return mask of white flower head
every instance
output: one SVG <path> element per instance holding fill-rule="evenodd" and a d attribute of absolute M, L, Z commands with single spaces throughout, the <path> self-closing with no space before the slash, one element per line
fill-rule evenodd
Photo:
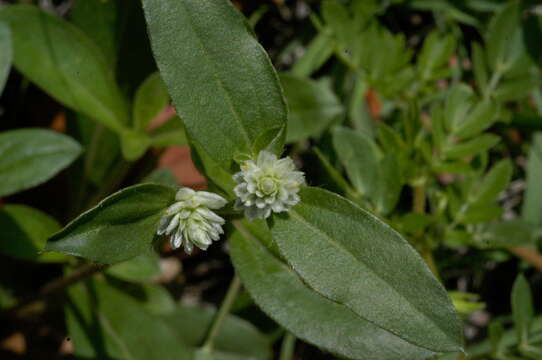
<path fill-rule="evenodd" d="M 297 171 L 294 163 L 292 159 L 288 157 L 278 159 L 276 155 L 266 151 L 261 151 L 256 160 L 246 160 L 241 165 L 241 171 L 235 174 L 233 178 L 238 185 L 234 189 L 237 199 L 235 205 L 235 210 L 244 210 L 246 217 L 252 220 L 258 218 L 264 219 L 270 216 L 272 212 L 278 213 L 287 211 L 292 206 L 298 203 L 300 199 L 298 193 L 301 185 L 305 185 L 305 180 L 303 172 Z"/>
<path fill-rule="evenodd" d="M 170 236 L 170 243 L 175 250 L 184 244 L 184 249 L 189 255 L 192 251 L 194 245 L 203 250 L 207 250 L 208 246 L 214 241 L 218 240 L 223 231 L 222 226 L 226 221 L 209 209 L 221 209 L 228 201 L 217 194 L 203 191 L 195 191 L 189 188 L 184 187 L 178 191 L 175 198 L 177 201 L 166 210 L 166 214 L 161 219 L 157 232 L 158 235 L 165 235 Z"/>

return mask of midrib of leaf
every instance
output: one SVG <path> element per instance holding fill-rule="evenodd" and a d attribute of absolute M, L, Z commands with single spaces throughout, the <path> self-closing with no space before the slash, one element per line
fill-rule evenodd
<path fill-rule="evenodd" d="M 216 69 L 215 61 L 209 54 L 209 52 L 201 38 L 200 34 L 198 33 L 197 28 L 194 24 L 191 18 L 191 13 L 189 8 L 185 6 L 184 1 L 179 1 L 180 6 L 183 7 L 185 11 L 188 16 L 185 16 L 190 24 L 193 33 L 198 42 L 199 46 L 202 50 L 206 56 L 213 70 L 212 74 L 218 84 L 218 87 L 221 88 L 227 99 L 230 108 L 233 113 L 237 123 L 246 142 L 247 147 L 250 148 L 251 144 L 250 138 L 243 125 L 242 119 L 240 115 L 234 105 L 230 95 L 225 86 Z"/>
<path fill-rule="evenodd" d="M 432 321 L 424 312 L 420 310 L 416 304 L 412 303 L 409 299 L 405 297 L 391 284 L 384 279 L 377 273 L 372 270 L 368 265 L 354 254 L 349 251 L 343 245 L 336 241 L 329 235 L 313 225 L 309 222 L 301 215 L 291 208 L 289 213 L 307 227 L 318 234 L 319 234 L 326 238 L 331 244 L 342 252 L 347 254 L 347 256 L 353 257 L 358 262 L 364 264 L 366 268 L 370 270 L 372 274 L 376 276 L 391 288 L 391 290 L 408 303 L 421 314 L 424 318 L 428 319 L 440 329 L 445 336 L 455 342 L 455 340 L 449 337 L 447 333 L 442 328 L 440 325 Z M 416 343 L 409 339 L 407 339 L 400 335 L 390 329 L 384 328 L 381 326 L 355 312 L 351 309 L 355 314 L 385 330 L 416 346 L 424 348 L 431 351 L 436 351 L 423 345 Z M 328 296 L 317 291 L 319 294 L 336 303 L 341 304 Z"/>
<path fill-rule="evenodd" d="M 103 327 L 110 336 L 112 340 L 116 343 L 123 353 L 124 359 L 129 360 L 136 360 L 136 358 L 130 351 L 128 347 L 117 332 L 112 326 L 107 318 L 100 312 L 98 314 L 101 323 L 102 323 Z"/>

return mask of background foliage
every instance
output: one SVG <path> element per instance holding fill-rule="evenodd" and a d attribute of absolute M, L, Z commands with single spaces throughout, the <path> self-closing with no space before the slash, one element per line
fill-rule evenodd
<path fill-rule="evenodd" d="M 542 216 L 542 175 L 541 8 L 536 2 L 467 0 L 322 1 L 130 0 L 2 1 L 0 20 L 0 349 L 1 358 L 162 359 L 485 359 L 542 359 L 540 299 L 542 256 L 538 251 Z M 266 221 L 246 221 L 229 207 L 220 214 L 230 220 L 223 240 L 206 251 L 185 255 L 154 236 L 157 224 L 179 186 L 207 187 L 233 201 L 233 175 L 242 160 L 263 150 L 291 156 L 307 176 L 309 186 L 301 190 L 302 202 L 288 212 Z M 206 180 L 194 171 L 188 176 L 192 161 Z"/>

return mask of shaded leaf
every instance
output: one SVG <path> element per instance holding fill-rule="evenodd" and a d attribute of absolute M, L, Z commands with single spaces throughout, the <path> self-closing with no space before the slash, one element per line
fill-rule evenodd
<path fill-rule="evenodd" d="M 169 102 L 169 95 L 161 78 L 159 73 L 157 72 L 147 77 L 137 90 L 135 95 L 133 109 L 134 129 L 145 131 L 151 123 L 161 111 L 165 109 Z"/>
<path fill-rule="evenodd" d="M 499 142 L 500 138 L 495 135 L 486 133 L 478 137 L 456 144 L 446 145 L 443 150 L 443 155 L 447 158 L 452 159 L 465 158 L 463 157 L 473 156 L 488 150 L 494 146 Z"/>
<path fill-rule="evenodd" d="M 508 159 L 502 159 L 491 168 L 487 174 L 485 174 L 481 182 L 473 185 L 469 194 L 469 201 L 474 204 L 481 205 L 491 203 L 496 201 L 498 196 L 508 185 L 511 179 L 513 171 L 513 163 Z"/>
<path fill-rule="evenodd" d="M 538 133 L 534 135 L 529 155 L 526 172 L 527 176 L 526 189 L 522 210 L 522 218 L 526 221 L 534 225 L 542 225 L 542 188 L 540 185 L 540 179 L 542 179 L 542 133 Z"/>
<path fill-rule="evenodd" d="M 81 153 L 81 146 L 66 135 L 47 130 L 30 128 L 7 131 L 0 133 L 0 180 L 0 197 L 12 194 L 38 185 L 50 179 L 73 162 Z"/>
<path fill-rule="evenodd" d="M 0 94 L 2 93 L 9 74 L 10 69 L 12 60 L 12 52 L 11 35 L 8 25 L 7 27 L 4 23 L 0 23 Z"/>
<path fill-rule="evenodd" d="M 130 259 L 149 250 L 152 246 L 152 242 L 158 226 L 159 221 L 165 209 L 174 202 L 175 190 L 165 186 L 153 184 L 143 184 L 126 188 L 106 198 L 95 207 L 84 213 L 70 223 L 62 230 L 50 238 L 46 246 L 45 250 L 65 253 L 86 258 L 101 263 L 111 264 Z"/>
<path fill-rule="evenodd" d="M 36 7 L 24 5 L 4 6 L 0 11 L 0 21 L 4 21 L 11 26 L 14 54 L 14 64 L 17 69 L 46 92 L 63 104 L 100 122 L 119 133 L 124 129 L 128 119 L 127 107 L 114 80 L 113 75 L 103 54 L 93 42 L 74 26 L 60 18 L 40 10 Z"/>
<path fill-rule="evenodd" d="M 524 345 L 528 344 L 528 338 L 533 316 L 534 318 L 534 310 L 531 290 L 529 284 L 523 275 L 519 274 L 514 283 L 512 290 L 511 296 L 512 312 L 514 320 L 514 324 L 518 338 L 518 343 Z"/>

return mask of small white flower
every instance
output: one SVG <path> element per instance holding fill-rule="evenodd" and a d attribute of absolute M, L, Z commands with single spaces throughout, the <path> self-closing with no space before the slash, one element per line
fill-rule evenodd
<path fill-rule="evenodd" d="M 177 201 L 166 210 L 166 214 L 161 219 L 157 232 L 158 235 L 169 235 L 171 244 L 174 249 L 181 247 L 184 242 L 184 249 L 189 255 L 192 251 L 194 245 L 203 250 L 207 250 L 208 246 L 214 241 L 218 240 L 221 234 L 223 234 L 222 226 L 226 221 L 209 209 L 221 209 L 228 201 L 217 194 L 203 191 L 195 191 L 187 187 L 179 189 L 175 197 Z"/>
<path fill-rule="evenodd" d="M 300 171 L 297 171 L 294 163 L 290 157 L 278 159 L 276 155 L 266 151 L 261 151 L 256 161 L 246 159 L 241 166 L 241 171 L 235 174 L 232 178 L 239 184 L 233 189 L 238 198 L 235 204 L 235 210 L 244 210 L 246 217 L 250 219 L 262 218 L 266 218 L 270 216 L 271 212 L 277 213 L 286 211 L 300 200 L 298 193 L 301 185 L 305 184 L 304 174 Z"/>

